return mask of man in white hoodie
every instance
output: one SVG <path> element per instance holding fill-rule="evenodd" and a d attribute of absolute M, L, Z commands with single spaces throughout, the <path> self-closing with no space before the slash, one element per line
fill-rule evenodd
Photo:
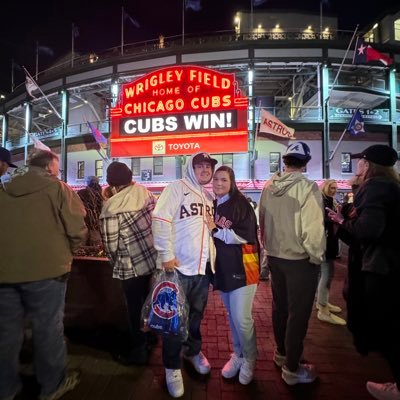
<path fill-rule="evenodd" d="M 303 342 L 306 334 L 315 296 L 320 268 L 324 256 L 326 237 L 325 239 L 323 204 L 321 194 L 316 183 L 305 178 L 302 172 L 311 158 L 309 146 L 303 142 L 296 142 L 289 145 L 283 158 L 286 171 L 277 173 L 265 184 L 260 201 L 260 226 L 262 240 L 267 251 L 272 283 L 273 303 L 272 318 L 274 334 L 277 347 L 274 357 L 275 364 L 282 368 L 282 378 L 289 385 L 313 382 L 316 378 L 314 366 L 301 362 L 303 351 Z"/>
<path fill-rule="evenodd" d="M 206 224 L 206 215 L 213 216 L 213 196 L 202 187 L 211 181 L 217 160 L 213 159 L 206 153 L 198 153 L 193 155 L 188 162 L 185 177 L 168 185 L 163 191 L 153 213 L 153 222 L 152 226 L 155 246 L 161 259 L 162 267 L 169 271 L 177 270 L 189 305 L 189 335 L 185 345 L 184 357 L 191 362 L 198 373 L 207 374 L 210 370 L 210 364 L 201 351 L 201 338 L 200 327 L 208 297 L 209 280 L 206 274 L 207 261 L 213 264 L 215 255 L 214 245 Z M 181 363 L 180 354 L 182 347 L 181 340 L 177 337 L 166 335 L 163 339 L 163 362 L 166 369 L 166 379 L 168 391 L 172 397 L 181 397 L 184 393 L 184 389 L 181 371 Z"/>
<path fill-rule="evenodd" d="M 151 214 L 155 206 L 155 198 L 145 187 L 132 181 L 132 173 L 125 163 L 113 162 L 107 167 L 107 181 L 116 193 L 104 203 L 100 217 L 100 228 L 105 251 L 113 266 L 113 278 L 120 279 L 124 294 L 129 317 L 131 338 L 130 349 L 124 354 L 114 354 L 114 358 L 119 362 L 125 365 L 142 365 L 148 362 L 148 336 L 140 330 L 141 309 L 148 294 L 150 286 L 150 279 L 156 267 L 157 252 L 154 247 L 151 226 Z"/>

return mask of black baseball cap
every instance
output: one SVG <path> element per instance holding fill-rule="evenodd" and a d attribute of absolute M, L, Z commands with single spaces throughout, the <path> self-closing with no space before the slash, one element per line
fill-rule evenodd
<path fill-rule="evenodd" d="M 386 166 L 394 166 L 398 159 L 398 155 L 396 151 L 391 147 L 387 145 L 377 144 L 378 145 L 373 145 L 367 148 L 360 153 L 352 154 L 350 159 L 361 159 L 361 158 L 379 165 Z"/>
<path fill-rule="evenodd" d="M 18 168 L 18 166 L 12 163 L 11 160 L 11 155 L 10 151 L 3 147 L 0 147 L 0 161 L 6 162 L 9 166 L 10 167 L 14 168 Z"/>
<path fill-rule="evenodd" d="M 205 162 L 207 162 L 211 164 L 214 169 L 215 165 L 219 162 L 215 159 L 211 158 L 209 154 L 207 153 L 200 153 L 195 156 L 194 157 L 192 163 L 193 166 L 200 163 Z"/>

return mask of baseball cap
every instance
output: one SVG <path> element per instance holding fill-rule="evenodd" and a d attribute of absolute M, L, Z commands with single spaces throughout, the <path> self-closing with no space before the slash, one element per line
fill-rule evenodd
<path fill-rule="evenodd" d="M 376 164 L 384 166 L 394 166 L 394 165 L 398 159 L 398 155 L 396 151 L 391 147 L 387 145 L 377 144 L 369 147 L 360 153 L 352 154 L 350 159 L 358 159 L 362 158 L 368 161 L 370 161 Z"/>
<path fill-rule="evenodd" d="M 0 147 L 0 161 L 6 162 L 9 166 L 10 167 L 14 168 L 18 168 L 16 164 L 11 163 L 11 155 L 10 151 L 4 148 L 5 147 Z"/>
<path fill-rule="evenodd" d="M 215 159 L 211 158 L 209 154 L 207 153 L 198 153 L 193 159 L 192 165 L 194 166 L 195 165 L 203 162 L 207 162 L 210 163 L 213 167 L 219 162 Z"/>
<path fill-rule="evenodd" d="M 296 158 L 300 160 L 304 160 L 309 161 L 311 158 L 311 152 L 309 147 L 306 143 L 300 141 L 289 144 L 283 157 L 288 156 L 290 156 Z"/>

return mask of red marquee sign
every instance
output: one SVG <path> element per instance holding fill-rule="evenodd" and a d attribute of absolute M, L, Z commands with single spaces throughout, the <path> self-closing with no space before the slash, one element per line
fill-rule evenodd
<path fill-rule="evenodd" d="M 156 156 L 190 154 L 200 151 L 219 153 L 246 152 L 248 148 L 247 133 L 247 116 L 248 98 L 242 97 L 233 74 L 223 73 L 211 69 L 190 65 L 188 66 L 174 66 L 154 71 L 130 83 L 123 85 L 117 106 L 111 109 L 111 157 Z"/>

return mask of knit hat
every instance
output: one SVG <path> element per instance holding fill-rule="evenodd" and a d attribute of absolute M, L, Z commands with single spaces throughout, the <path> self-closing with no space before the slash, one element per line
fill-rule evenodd
<path fill-rule="evenodd" d="M 109 185 L 114 187 L 119 186 L 127 185 L 132 182 L 132 172 L 126 164 L 120 162 L 114 161 L 108 166 L 107 171 L 107 182 Z"/>
<path fill-rule="evenodd" d="M 373 145 L 365 149 L 363 152 L 351 155 L 351 159 L 358 159 L 362 158 L 368 161 L 370 161 L 376 164 L 384 166 L 394 166 L 394 165 L 398 159 L 398 154 L 394 149 L 387 145 L 377 144 L 378 145 Z"/>

